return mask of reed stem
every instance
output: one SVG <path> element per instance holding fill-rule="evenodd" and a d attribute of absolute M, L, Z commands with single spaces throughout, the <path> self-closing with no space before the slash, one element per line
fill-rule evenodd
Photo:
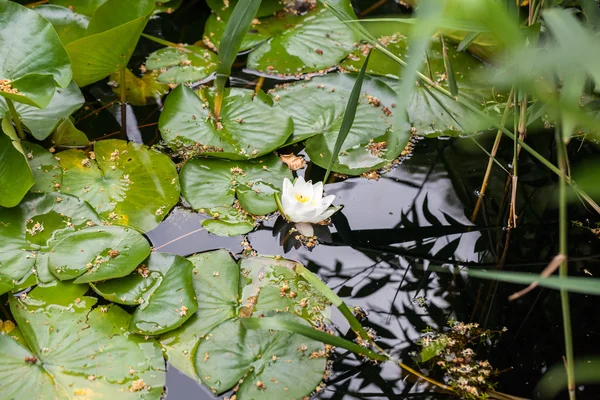
<path fill-rule="evenodd" d="M 11 99 L 7 98 L 5 98 L 11 115 L 12 120 L 14 124 L 18 135 L 21 140 L 23 140 L 26 138 L 25 134 L 23 130 L 22 124 L 17 111 Z"/>
<path fill-rule="evenodd" d="M 120 81 L 119 85 L 120 89 L 120 96 L 121 126 L 121 139 L 127 140 L 127 112 L 126 89 L 126 68 L 120 69 Z"/>

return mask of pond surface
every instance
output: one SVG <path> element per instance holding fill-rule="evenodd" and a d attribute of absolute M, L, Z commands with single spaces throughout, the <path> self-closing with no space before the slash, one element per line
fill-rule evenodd
<path fill-rule="evenodd" d="M 368 316 L 362 322 L 375 331 L 382 347 L 414 366 L 409 353 L 419 350 L 415 342 L 427 327 L 443 328 L 451 318 L 458 321 L 477 322 L 489 329 L 509 329 L 494 346 L 477 348 L 480 356 L 502 372 L 496 390 L 516 396 L 534 397 L 536 384 L 547 369 L 561 362 L 564 344 L 558 292 L 540 288 L 513 302 L 506 298 L 523 286 L 465 279 L 461 274 L 431 273 L 430 266 L 462 265 L 540 272 L 558 251 L 557 211 L 555 205 L 556 179 L 548 170 L 525 155 L 521 156 L 518 201 L 518 228 L 506 231 L 505 191 L 506 173 L 495 167 L 476 225 L 470 221 L 488 160 L 487 156 L 469 139 L 416 139 L 413 155 L 377 180 L 353 178 L 326 185 L 327 194 L 337 195 L 335 203 L 345 207 L 333 217 L 333 225 L 318 232 L 321 243 L 311 250 L 293 245 L 294 238 L 284 238 L 279 234 L 282 222 L 273 218 L 246 237 L 248 244 L 261 255 L 279 255 L 299 261 L 316 273 L 349 305 L 361 307 Z M 361 360 L 349 353 L 338 351 L 332 364 L 332 375 L 319 398 L 344 399 L 433 397 L 417 394 L 428 389 L 407 378 L 400 368 L 390 363 L 376 365 Z M 173 210 L 161 225 L 147 235 L 155 249 L 184 256 L 224 247 L 235 254 L 244 250 L 243 237 L 223 237 L 212 235 L 201 228 L 204 217 L 180 206 Z M 192 42 L 201 36 L 209 10 L 203 3 L 190 0 L 172 15 L 159 17 L 151 21 L 145 32 L 177 42 Z M 105 81 L 90 87 L 86 94 L 89 107 L 77 115 L 78 127 L 87 133 L 90 140 L 118 134 L 120 111 L 115 105 L 91 115 L 91 109 L 98 109 L 115 97 Z M 599 306 L 585 295 L 570 295 L 576 356 L 593 354 L 600 336 Z M 596 274 L 600 249 L 597 239 L 587 230 L 571 228 L 570 239 L 571 275 Z M 128 107 L 128 139 L 153 145 L 161 138 L 156 125 L 160 106 Z M 214 399 L 210 391 L 170 367 L 167 376 L 167 400 Z M 133 69 L 142 64 L 147 54 L 161 47 L 142 38 L 130 65 Z M 551 133 L 543 132 L 531 139 L 552 158 Z M 232 78 L 236 85 L 253 87 L 258 77 L 238 70 Z M 579 204 L 572 204 L 569 218 L 589 225 L 585 208 Z M 308 168 L 297 172 L 314 181 L 322 180 L 325 171 L 309 163 Z M 598 399 L 598 387 L 578 387 L 578 399 Z M 574 141 L 571 147 L 580 161 L 595 151 Z M 512 142 L 498 156 L 506 169 L 512 155 Z M 389 1 L 379 12 L 389 15 L 405 10 Z M 484 149 L 492 148 L 492 134 L 477 138 Z M 332 317 L 342 336 L 348 333 L 343 318 Z M 273 87 L 276 82 L 267 80 L 262 89 Z"/>
<path fill-rule="evenodd" d="M 410 359 L 409 352 L 416 350 L 415 341 L 428 326 L 443 327 L 449 319 L 478 322 L 491 329 L 509 328 L 496 347 L 489 349 L 489 359 L 493 366 L 503 371 L 498 391 L 531 398 L 536 383 L 545 370 L 561 360 L 563 341 L 558 292 L 540 289 L 510 304 L 506 297 L 521 287 L 502 283 L 491 288 L 486 281 L 466 282 L 449 274 L 427 274 L 423 268 L 452 262 L 495 267 L 496 235 L 505 233 L 505 229 L 495 227 L 494 204 L 502 195 L 493 192 L 484 204 L 491 228 L 472 227 L 468 216 L 483 174 L 487 159 L 483 153 L 474 150 L 467 139 L 418 140 L 413 156 L 377 181 L 357 177 L 328 186 L 328 194 L 336 194 L 336 203 L 345 205 L 331 230 L 331 235 L 311 251 L 303 247 L 284 252 L 280 238 L 274 231 L 275 219 L 270 220 L 260 229 L 248 235 L 248 241 L 259 254 L 280 254 L 303 263 L 328 283 L 349 305 L 362 307 L 369 314 L 364 323 L 376 331 L 382 344 L 404 359 Z M 391 398 L 422 390 L 411 381 L 405 382 L 400 368 L 390 363 L 379 365 L 361 363 L 352 355 L 339 352 L 333 363 L 333 374 L 320 398 L 350 399 L 359 398 Z M 513 229 L 505 269 L 542 269 L 557 244 L 552 207 L 545 213 L 541 203 L 529 202 L 520 213 L 522 227 Z M 201 216 L 181 208 L 173 211 L 163 223 L 148 235 L 154 246 L 162 251 L 184 255 L 225 247 L 234 253 L 242 252 L 241 237 L 218 237 L 201 230 Z M 600 311 L 582 295 L 572 295 L 573 325 L 580 327 L 574 342 L 584 355 L 596 341 L 599 331 L 598 321 L 587 317 Z M 171 367 L 167 376 L 167 399 L 214 398 L 210 392 Z M 597 265 L 598 247 L 591 236 L 583 235 L 573 248 L 579 258 L 573 264 L 573 273 L 578 274 Z M 531 176 L 538 176 L 533 185 L 523 183 L 524 191 L 547 193 L 553 184 L 551 176 L 538 166 L 524 162 Z M 334 319 L 343 335 L 348 331 L 340 318 Z M 312 166 L 308 178 L 323 172 Z M 591 392 L 589 388 L 581 393 L 581 399 Z"/>

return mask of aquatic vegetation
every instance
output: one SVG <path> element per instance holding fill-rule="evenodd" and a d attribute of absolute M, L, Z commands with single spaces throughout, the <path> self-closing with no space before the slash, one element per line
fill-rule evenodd
<path fill-rule="evenodd" d="M 585 370 L 577 360 L 591 340 L 581 334 L 595 331 L 586 314 L 583 329 L 571 328 L 572 310 L 586 310 L 600 290 L 590 263 L 598 238 L 597 142 L 599 130 L 600 12 L 592 0 L 565 2 L 524 1 L 511 6 L 494 0 L 461 0 L 392 2 L 257 0 L 45 0 L 32 3 L 0 0 L 0 355 L 0 398 L 61 398 L 164 399 L 167 363 L 215 394 L 235 399 L 295 399 L 319 396 L 328 384 L 340 395 L 394 397 L 441 389 L 443 395 L 472 399 L 514 398 L 495 389 L 529 395 L 514 376 L 502 377 L 516 362 L 494 346 L 505 339 L 492 326 L 518 326 L 512 343 L 519 342 L 528 318 L 553 324 L 560 314 L 563 332 L 549 332 L 542 365 L 564 361 L 566 367 L 541 379 L 539 391 L 552 394 L 565 387 L 575 400 L 580 377 L 598 381 L 598 372 Z M 516 293 L 507 284 L 530 285 Z M 516 319 L 520 308 L 527 311 L 523 321 Z"/>

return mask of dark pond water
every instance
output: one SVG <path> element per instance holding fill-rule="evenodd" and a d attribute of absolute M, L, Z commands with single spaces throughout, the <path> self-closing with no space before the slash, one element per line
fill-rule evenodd
<path fill-rule="evenodd" d="M 495 346 L 477 351 L 502 372 L 497 390 L 517 396 L 535 397 L 535 385 L 546 370 L 561 361 L 564 352 L 559 292 L 539 289 L 514 302 L 508 302 L 507 296 L 522 287 L 466 279 L 460 274 L 431 273 L 429 267 L 457 265 L 540 272 L 558 250 L 555 176 L 524 153 L 521 158 L 518 203 L 519 227 L 508 232 L 504 227 L 507 218 L 504 195 L 506 173 L 496 167 L 476 225 L 469 221 L 488 159 L 469 139 L 424 139 L 417 142 L 413 156 L 377 181 L 354 178 L 328 185 L 326 191 L 337 196 L 335 204 L 344 204 L 342 212 L 336 214 L 329 232 L 322 232 L 321 243 L 311 251 L 301 247 L 296 249 L 278 235 L 279 222 L 273 219 L 247 237 L 251 245 L 260 254 L 279 254 L 301 262 L 315 272 L 350 305 L 362 307 L 368 314 L 365 324 L 376 331 L 381 345 L 409 364 L 413 364 L 408 353 L 417 350 L 415 342 L 428 326 L 444 327 L 449 319 L 477 322 L 491 329 L 509 328 Z M 320 398 L 353 399 L 433 397 L 391 363 L 375 365 L 360 362 L 355 356 L 339 351 L 333 361 L 333 374 Z M 147 235 L 156 249 L 185 256 L 222 247 L 239 254 L 243 237 L 216 237 L 201 229 L 201 216 L 179 207 L 156 229 Z M 209 13 L 204 2 L 189 0 L 176 13 L 152 20 L 146 32 L 177 42 L 193 42 L 202 37 L 203 22 Z M 107 107 L 95 114 L 89 113 L 115 99 L 109 87 L 103 81 L 91 87 L 86 95 L 90 101 L 87 109 L 77 114 L 78 126 L 93 138 L 119 135 L 118 107 Z M 599 352 L 600 324 L 598 303 L 583 295 L 572 295 L 571 302 L 576 355 L 583 357 Z M 600 250 L 599 242 L 589 231 L 571 227 L 570 235 L 571 274 L 584 276 L 587 271 L 596 275 Z M 128 139 L 156 144 L 160 138 L 156 125 L 160 106 L 128 108 Z M 167 379 L 167 400 L 214 399 L 213 395 L 190 379 L 170 367 Z M 551 159 L 553 149 L 550 132 L 541 132 L 531 138 L 533 145 Z M 142 38 L 130 67 L 140 66 L 146 54 L 160 47 Z M 592 215 L 578 202 L 570 207 L 570 219 L 589 224 Z M 579 399 L 598 399 L 600 391 L 597 387 L 580 386 Z M 580 161 L 594 152 L 577 141 L 570 149 Z M 308 169 L 299 172 L 314 180 L 321 180 L 324 171 L 310 164 Z M 378 11 L 388 15 L 406 11 L 390 1 Z M 240 72 L 234 75 L 240 85 L 253 85 L 255 77 Z M 507 143 L 499 159 L 507 167 L 512 156 L 512 144 Z M 485 148 L 491 148 L 492 135 L 477 138 Z M 347 326 L 334 315 L 341 336 L 347 334 Z"/>

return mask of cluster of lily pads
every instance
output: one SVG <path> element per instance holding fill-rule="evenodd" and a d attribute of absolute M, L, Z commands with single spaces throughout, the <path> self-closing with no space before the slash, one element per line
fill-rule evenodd
<path fill-rule="evenodd" d="M 327 321 L 329 301 L 296 271 L 297 263 L 279 258 L 251 257 L 235 261 L 227 251 L 219 250 L 187 257 L 154 252 L 143 234 L 155 228 L 182 198 L 189 207 L 212 216 L 202 225 L 213 234 L 241 235 L 253 230 L 256 220 L 279 210 L 293 222 L 319 223 L 334 213 L 331 196 L 323 197 L 323 183 L 312 185 L 300 178 L 292 185 L 293 173 L 275 151 L 300 142 L 312 163 L 344 175 L 359 175 L 389 166 L 406 153 L 411 135 L 454 135 L 462 132 L 427 87 L 417 88 L 408 106 L 408 122 L 395 108 L 401 74 L 393 62 L 373 56 L 368 66 L 353 123 L 339 153 L 334 150 L 346 106 L 369 47 L 359 43 L 355 34 L 324 6 L 313 2 L 263 1 L 239 49 L 248 52 L 247 72 L 291 80 L 266 92 L 236 87 L 227 88 L 215 116 L 215 88 L 206 85 L 218 68 L 217 53 L 236 1 L 207 0 L 212 12 L 206 23 L 203 37 L 190 46 L 147 36 L 166 46 L 149 55 L 141 76 L 126 67 L 150 17 L 177 9 L 183 0 L 106 0 L 84 1 L 54 0 L 31 9 L 7 0 L 0 0 L 0 117 L 2 121 L 0 145 L 0 295 L 10 293 L 9 304 L 16 325 L 2 324 L 0 380 L 8 397 L 71 398 L 78 396 L 159 399 L 165 382 L 165 358 L 177 368 L 220 394 L 234 388 L 239 398 L 302 398 L 317 388 L 326 371 L 327 345 L 293 332 L 252 329 L 244 323 L 253 316 L 264 316 L 321 329 Z M 132 105 L 143 105 L 168 93 L 158 123 L 165 151 L 122 140 L 100 140 L 93 143 L 75 125 L 72 114 L 85 103 L 80 88 L 105 79 Z M 393 31 L 380 39 L 394 55 L 406 52 L 406 37 Z M 443 62 L 435 45 L 426 67 L 444 85 Z M 471 55 L 451 50 L 451 56 L 468 71 L 485 67 Z M 458 73 L 469 95 L 484 101 L 490 97 L 475 90 L 468 92 L 468 78 Z M 354 17 L 349 0 L 337 0 L 335 4 Z"/>

